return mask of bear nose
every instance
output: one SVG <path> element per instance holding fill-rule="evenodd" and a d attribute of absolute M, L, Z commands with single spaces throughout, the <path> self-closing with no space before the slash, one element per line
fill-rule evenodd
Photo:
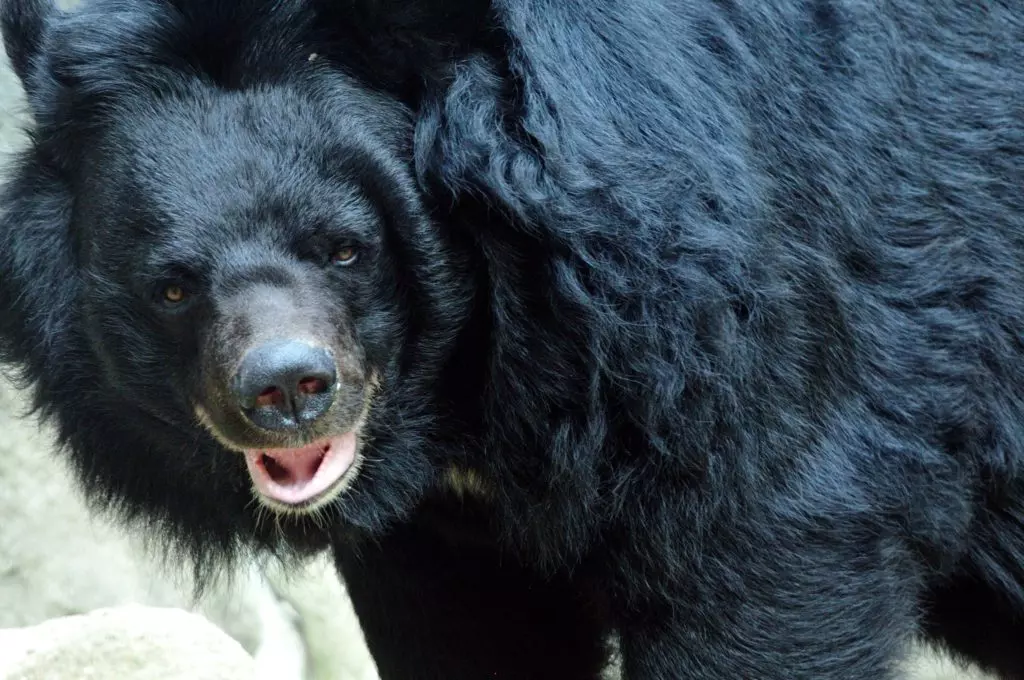
<path fill-rule="evenodd" d="M 265 343 L 250 350 L 246 353 L 233 380 L 232 386 L 240 407 L 247 418 L 259 427 L 270 430 L 290 429 L 315 420 L 327 412 L 333 402 L 336 382 L 336 370 L 332 356 L 326 349 L 291 340 L 279 340 Z"/>

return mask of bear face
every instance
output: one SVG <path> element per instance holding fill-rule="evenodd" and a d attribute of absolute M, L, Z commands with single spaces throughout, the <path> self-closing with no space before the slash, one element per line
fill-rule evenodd
<path fill-rule="evenodd" d="M 222 445 L 245 455 L 262 499 L 284 508 L 324 503 L 358 465 L 358 442 L 371 408 L 372 387 L 399 351 L 402 314 L 394 285 L 396 263 L 386 248 L 383 225 L 409 219 L 402 212 L 417 211 L 387 186 L 396 181 L 364 150 L 324 141 L 350 137 L 331 120 L 346 120 L 353 105 L 339 84 L 327 83 L 318 89 L 335 94 L 319 101 L 293 88 L 213 94 L 198 86 L 166 99 L 152 115 L 130 115 L 136 108 L 122 101 L 126 115 L 113 116 L 83 152 L 82 163 L 94 170 L 80 177 L 80 196 L 70 228 L 78 237 L 82 323 L 107 385 L 151 414 L 180 427 L 197 419 Z"/>
<path fill-rule="evenodd" d="M 423 425 L 430 400 L 423 395 L 449 346 L 468 298 L 451 248 L 443 248 L 419 198 L 411 165 L 411 114 L 399 101 L 361 86 L 316 53 L 301 15 L 275 16 L 275 34 L 285 43 L 262 49 L 258 21 L 223 54 L 204 55 L 207 44 L 170 4 L 143 8 L 102 0 L 66 16 L 42 3 L 14 3 L 6 8 L 6 38 L 36 118 L 33 144 L 17 166 L 3 225 L 0 300 L 9 313 L 2 323 L 4 357 L 27 365 L 27 378 L 38 381 L 38 400 L 55 418 L 96 496 L 117 502 L 126 497 L 189 534 L 218 533 L 226 544 L 257 534 L 260 511 L 287 514 L 298 544 L 327 540 L 310 522 L 347 504 L 338 497 L 355 483 L 371 447 L 405 442 L 370 474 L 350 505 L 354 525 L 373 525 L 401 512 L 398 498 L 413 499 L 430 480 L 431 468 L 403 423 Z M 182 521 L 181 512 L 208 519 Z"/>

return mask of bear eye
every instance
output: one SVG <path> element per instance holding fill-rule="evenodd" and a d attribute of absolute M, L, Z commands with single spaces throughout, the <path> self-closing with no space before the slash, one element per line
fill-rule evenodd
<path fill-rule="evenodd" d="M 188 295 L 182 286 L 173 284 L 165 287 L 162 293 L 164 301 L 169 304 L 174 305 L 179 304 L 185 300 Z"/>
<path fill-rule="evenodd" d="M 356 261 L 358 256 L 358 252 L 355 246 L 351 245 L 346 245 L 339 248 L 332 253 L 330 260 L 333 265 L 342 266 L 346 266 L 350 265 Z"/>

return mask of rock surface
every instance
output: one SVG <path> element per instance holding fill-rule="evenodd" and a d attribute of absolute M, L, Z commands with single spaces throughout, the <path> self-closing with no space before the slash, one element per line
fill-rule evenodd
<path fill-rule="evenodd" d="M 0 678 L 7 680 L 250 680 L 258 675 L 256 662 L 237 641 L 202 616 L 176 609 L 135 606 L 99 609 L 89 614 L 56 618 L 28 628 L 0 630 Z"/>

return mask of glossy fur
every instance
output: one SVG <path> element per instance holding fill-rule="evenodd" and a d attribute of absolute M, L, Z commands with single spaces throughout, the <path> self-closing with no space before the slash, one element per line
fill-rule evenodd
<path fill-rule="evenodd" d="M 606 660 L 605 636 L 617 633 L 626 680 L 895 678 L 907 642 L 920 633 L 1009 678 L 1024 677 L 1024 108 L 1024 9 L 1014 2 L 819 0 L 494 0 L 94 1 L 73 18 L 56 16 L 39 0 L 7 0 L 4 39 L 30 95 L 37 128 L 4 198 L 0 238 L 0 344 L 57 425 L 91 496 L 155 526 L 203 564 L 220 562 L 240 547 L 333 547 L 384 679 L 594 678 Z M 338 211 L 337 192 L 361 189 L 379 212 L 378 253 L 359 288 L 325 284 L 311 299 L 341 306 L 381 383 L 369 419 L 365 466 L 350 490 L 320 516 L 260 523 L 240 459 L 221 447 L 186 407 L 200 352 L 134 307 L 127 281 L 141 272 L 131 202 L 104 195 L 134 181 L 149 190 L 193 184 L 204 190 L 150 227 L 161 247 L 231 252 L 242 233 L 261 243 L 307 229 L 316 211 Z M 190 134 L 177 117 L 213 110 L 218 134 L 153 145 L 157 159 L 180 146 L 181 161 L 142 165 L 123 151 L 140 132 Z M 225 200 L 274 219 L 207 228 L 203 216 L 225 214 Z M 264 183 L 214 171 L 221 157 L 254 163 Z M 260 114 L 257 126 L 226 104 L 235 97 Z M 327 175 L 326 186 L 304 180 L 310 166 Z M 214 322 L 197 318 L 188 333 L 206 333 Z M 259 201 L 280 194 L 276 213 Z"/>

